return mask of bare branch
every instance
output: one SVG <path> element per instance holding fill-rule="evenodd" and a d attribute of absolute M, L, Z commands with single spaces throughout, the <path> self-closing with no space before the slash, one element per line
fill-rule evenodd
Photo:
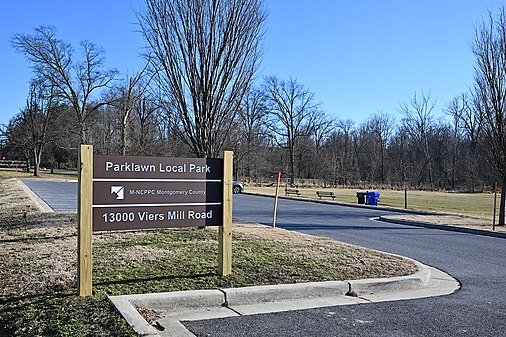
<path fill-rule="evenodd" d="M 149 60 L 153 67 L 158 70 L 156 78 L 165 95 L 174 107 L 183 132 L 179 134 L 197 156 L 218 156 L 246 91 L 257 68 L 261 53 L 260 44 L 265 16 L 260 0 L 223 0 L 219 1 L 185 0 L 146 0 L 147 12 L 139 16 L 140 25 L 151 51 Z"/>

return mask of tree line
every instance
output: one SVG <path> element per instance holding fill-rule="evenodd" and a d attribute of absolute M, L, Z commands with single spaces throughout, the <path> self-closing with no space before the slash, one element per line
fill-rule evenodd
<path fill-rule="evenodd" d="M 417 93 L 409 100 L 401 103 L 399 108 L 403 118 L 397 121 L 392 114 L 378 112 L 359 124 L 349 120 L 337 120 L 323 111 L 314 98 L 314 93 L 292 78 L 285 80 L 268 76 L 262 84 L 247 91 L 223 146 L 235 152 L 235 174 L 237 178 L 255 181 L 269 181 L 279 171 L 293 183 L 318 184 L 328 186 L 351 186 L 364 185 L 474 191 L 485 191 L 498 178 L 491 166 L 486 165 L 483 121 L 475 120 L 469 95 L 460 95 L 448 104 L 444 111 L 446 115 L 438 117 L 434 110 L 435 102 L 429 94 Z M 189 156 L 199 155 L 179 135 L 183 131 L 173 110 L 165 108 L 156 96 L 146 74 L 139 73 L 121 81 L 104 93 L 100 100 L 107 102 L 86 115 L 86 124 L 80 123 L 73 108 L 63 103 L 49 91 L 42 92 L 36 82 L 31 86 L 26 107 L 10 121 L 6 128 L 7 139 L 2 149 L 2 157 L 30 161 L 36 175 L 39 164 L 45 167 L 76 167 L 77 149 L 82 142 L 94 144 L 95 153 L 126 155 Z"/>
<path fill-rule="evenodd" d="M 506 15 L 503 7 L 496 16 L 492 12 L 475 31 L 472 48 L 475 59 L 475 81 L 469 92 L 459 94 L 440 111 L 435 111 L 436 102 L 429 92 L 417 92 L 399 104 L 400 119 L 396 120 L 391 113 L 377 112 L 361 123 L 339 119 L 323 110 L 312 91 L 296 79 L 270 76 L 254 81 L 261 55 L 261 44 L 266 11 L 261 0 L 225 0 L 213 2 L 198 0 L 146 0 L 146 11 L 138 14 L 141 31 L 146 41 L 145 66 L 136 73 L 122 77 L 113 69 L 104 69 L 104 50 L 89 41 L 81 42 L 77 54 L 71 45 L 59 39 L 55 27 L 37 26 L 33 34 L 15 34 L 11 46 L 31 63 L 34 73 L 28 92 L 26 104 L 2 129 L 1 156 L 11 159 L 21 159 L 31 162 L 36 176 L 40 167 L 76 167 L 78 145 L 84 143 L 93 144 L 96 153 L 107 154 L 218 157 L 223 149 L 233 149 L 236 180 L 271 181 L 280 170 L 291 184 L 313 184 L 325 186 L 382 186 L 473 191 L 486 191 L 496 181 L 506 185 Z M 501 199 L 500 218 L 504 220 L 504 193 Z"/>

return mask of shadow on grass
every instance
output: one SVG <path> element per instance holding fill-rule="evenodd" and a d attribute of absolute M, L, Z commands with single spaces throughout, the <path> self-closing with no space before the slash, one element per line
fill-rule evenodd
<path fill-rule="evenodd" d="M 76 296 L 76 292 L 57 292 L 47 291 L 49 292 L 30 294 L 22 296 L 8 296 L 0 297 L 0 304 L 1 306 L 12 303 L 16 303 L 28 301 L 31 304 L 43 303 L 47 301 L 47 299 L 59 299 L 68 298 Z"/>
<path fill-rule="evenodd" d="M 24 242 L 28 242 L 32 241 L 37 242 L 50 241 L 69 238 L 76 237 L 77 237 L 77 234 L 67 234 L 69 235 L 56 236 L 52 236 L 36 237 L 38 236 L 30 237 L 25 237 L 9 239 L 2 239 L 1 238 L 0 243 L 7 243 Z"/>
<path fill-rule="evenodd" d="M 166 281 L 182 279 L 195 279 L 211 277 L 219 277 L 218 273 L 201 273 L 203 274 L 181 275 L 175 275 L 171 276 L 171 275 L 151 277 L 147 278 L 135 278 L 119 280 L 105 281 L 94 282 L 95 287 L 96 286 L 123 285 L 159 281 Z"/>
<path fill-rule="evenodd" d="M 21 296 L 0 297 L 0 336 L 119 336 L 123 337 L 130 336 L 137 336 L 133 330 L 117 312 L 112 303 L 104 296 L 94 296 L 82 297 L 78 296 L 76 291 L 69 290 L 53 291 L 49 289 L 47 291 Z"/>

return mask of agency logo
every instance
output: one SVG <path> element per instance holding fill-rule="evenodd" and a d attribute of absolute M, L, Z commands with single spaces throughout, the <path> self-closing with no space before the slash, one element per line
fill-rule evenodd
<path fill-rule="evenodd" d="M 124 186 L 111 186 L 111 194 L 115 194 L 116 198 L 116 200 L 124 200 Z"/>

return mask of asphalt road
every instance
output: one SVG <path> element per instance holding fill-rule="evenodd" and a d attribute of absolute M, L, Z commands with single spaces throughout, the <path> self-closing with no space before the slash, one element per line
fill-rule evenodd
<path fill-rule="evenodd" d="M 42 199 L 56 212 L 77 212 L 77 181 L 52 180 L 30 179 L 20 179 L 27 186 L 38 196 Z"/>
<path fill-rule="evenodd" d="M 452 295 L 434 298 L 381 303 L 333 307 L 221 319 L 186 322 L 186 326 L 198 336 L 246 337 L 251 336 L 354 336 L 506 336 L 506 239 L 377 222 L 369 219 L 390 213 L 379 209 L 364 209 L 292 200 L 279 200 L 277 226 L 314 235 L 332 238 L 341 241 L 410 257 L 424 263 L 446 271 L 462 283 L 462 290 Z M 25 181 L 39 196 L 47 201 L 56 211 L 75 211 L 76 203 L 75 199 L 77 187 L 75 183 L 32 181 Z M 273 198 L 247 195 L 234 195 L 234 220 L 272 224 Z"/>
<path fill-rule="evenodd" d="M 316 309 L 191 322 L 184 323 L 197 336 L 391 336 L 506 336 L 506 243 L 505 239 L 384 223 L 369 219 L 389 212 L 378 210 L 361 209 L 299 201 L 279 200 L 277 226 L 314 235 L 327 237 L 346 242 L 410 257 L 448 272 L 462 283 L 461 291 L 448 296 L 434 298 L 372 304 L 332 307 Z M 269 224 L 272 220 L 273 199 L 246 195 L 234 196 L 234 219 Z"/>

